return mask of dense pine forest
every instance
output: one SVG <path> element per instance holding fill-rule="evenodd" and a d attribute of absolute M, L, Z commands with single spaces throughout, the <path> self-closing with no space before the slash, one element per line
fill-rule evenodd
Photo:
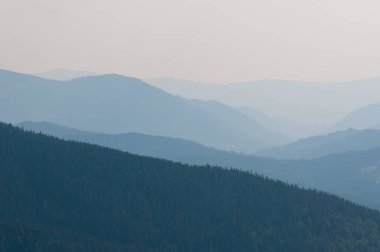
<path fill-rule="evenodd" d="M 351 203 L 326 193 L 303 189 L 242 171 L 206 166 L 190 166 L 159 159 L 138 156 L 98 146 L 62 140 L 25 131 L 6 124 L 0 124 L 0 251 L 183 251 L 378 251 L 380 246 L 380 213 Z"/>

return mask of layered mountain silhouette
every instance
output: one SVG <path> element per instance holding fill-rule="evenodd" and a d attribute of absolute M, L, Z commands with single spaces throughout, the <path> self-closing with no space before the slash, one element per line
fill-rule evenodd
<path fill-rule="evenodd" d="M 93 145 L 59 140 L 55 138 L 23 131 L 8 125 L 0 124 L 0 180 L 1 184 L 0 197 L 0 251 L 92 251 L 222 251 L 282 251 L 286 252 L 311 251 L 377 251 L 380 246 L 380 212 L 367 209 L 325 193 L 302 189 L 245 172 L 208 166 L 201 167 L 184 165 L 163 160 L 137 156 Z"/>
<path fill-rule="evenodd" d="M 336 194 L 361 204 L 380 209 L 380 200 L 377 196 L 380 192 L 380 148 L 362 151 L 354 151 L 326 156 L 321 158 L 310 160 L 278 160 L 234 153 L 206 147 L 196 143 L 180 139 L 137 134 L 123 134 L 113 135 L 93 133 L 71 129 L 44 122 L 40 123 L 25 122 L 18 125 L 25 129 L 58 137 L 64 139 L 85 142 L 104 146 L 141 155 L 167 159 L 192 165 L 214 165 L 253 172 L 286 182 L 308 188 L 312 188 Z"/>
<path fill-rule="evenodd" d="M 1 70 L 0 75 L 0 120 L 15 123 L 27 120 L 34 121 L 47 121 L 74 128 L 91 131 L 107 133 L 118 133 L 133 132 L 187 139 L 212 147 L 216 147 L 222 149 L 249 152 L 263 148 L 285 143 L 288 141 L 286 137 L 269 131 L 240 112 L 218 102 L 208 102 L 189 100 L 176 96 L 171 95 L 140 80 L 115 74 L 86 77 L 65 81 L 49 80 L 27 75 Z"/>
<path fill-rule="evenodd" d="M 291 139 L 297 140 L 297 139 L 314 135 L 320 132 L 321 127 L 317 125 L 311 124 L 291 122 L 284 119 L 268 117 L 263 113 L 257 110 L 250 107 L 239 107 L 238 110 L 245 115 L 255 121 L 267 129 L 273 132 L 277 132 L 283 134 Z"/>
<path fill-rule="evenodd" d="M 94 144 L 144 156 L 157 157 L 184 163 L 193 164 L 206 164 L 210 162 L 211 158 L 215 160 L 222 158 L 226 155 L 233 154 L 232 152 L 222 151 L 204 146 L 200 144 L 187 140 L 167 137 L 149 135 L 138 133 L 112 134 L 104 134 L 91 132 L 64 127 L 47 122 L 23 122 L 17 125 L 17 126 L 26 130 L 57 137 L 66 140 L 70 140 Z"/>
<path fill-rule="evenodd" d="M 340 131 L 324 135 L 310 137 L 285 145 L 255 152 L 255 155 L 280 159 L 309 159 L 316 158 L 335 153 L 342 153 L 352 151 L 368 150 L 373 148 L 380 147 L 380 130 L 371 129 L 361 130 L 347 129 L 349 130 Z"/>
<path fill-rule="evenodd" d="M 158 78 L 156 79 L 145 80 L 150 84 L 154 85 L 161 88 L 170 93 L 188 98 L 194 98 L 206 100 L 216 100 L 233 107 L 237 107 L 246 106 L 254 108 L 272 117 L 279 118 L 285 118 L 289 121 L 303 123 L 303 130 L 298 137 L 306 137 L 305 133 L 312 131 L 315 135 L 316 130 L 322 131 L 327 127 L 335 122 L 337 118 L 341 117 L 359 108 L 370 104 L 379 102 L 380 92 L 380 78 L 372 78 L 341 82 L 328 82 L 324 83 L 290 80 L 264 80 L 230 83 L 224 84 L 202 83 L 176 79 L 172 78 Z"/>

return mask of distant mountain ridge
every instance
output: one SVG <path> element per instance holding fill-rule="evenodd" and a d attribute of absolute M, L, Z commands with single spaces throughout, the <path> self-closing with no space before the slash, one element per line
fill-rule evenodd
<path fill-rule="evenodd" d="M 348 128 L 352 128 L 361 130 L 362 129 L 375 128 L 379 128 L 380 122 L 380 103 L 375 103 L 377 104 L 372 104 L 361 108 L 354 111 L 345 116 L 344 118 L 337 122 L 334 126 L 329 129 L 330 131 L 339 130 L 343 130 Z"/>
<path fill-rule="evenodd" d="M 291 122 L 284 119 L 274 118 L 269 117 L 257 110 L 249 107 L 238 107 L 237 109 L 242 113 L 253 120 L 261 124 L 262 126 L 271 131 L 283 134 L 289 138 L 293 140 L 314 135 L 320 132 L 320 129 L 324 127 L 322 125 Z"/>
<path fill-rule="evenodd" d="M 254 108 L 274 118 L 284 118 L 291 122 L 305 123 L 305 130 L 313 130 L 314 127 L 318 127 L 320 132 L 333 123 L 339 118 L 358 108 L 374 103 L 379 102 L 380 92 L 380 77 L 375 78 L 361 79 L 350 81 L 325 83 L 291 80 L 262 80 L 221 84 L 213 84 L 174 79 L 175 78 L 159 78 L 146 80 L 148 83 L 161 88 L 170 93 L 192 99 L 195 98 L 205 100 L 216 100 L 233 107 L 249 107 Z"/>
<path fill-rule="evenodd" d="M 373 129 L 361 130 L 350 129 L 341 131 L 328 134 L 301 139 L 295 142 L 283 146 L 275 147 L 255 152 L 255 155 L 280 159 L 311 159 L 337 153 L 342 153 L 352 151 L 359 151 L 372 149 L 380 146 L 380 130 Z"/>
<path fill-rule="evenodd" d="M 69 80 L 82 77 L 88 76 L 92 76 L 97 75 L 96 73 L 88 71 L 77 71 L 65 69 L 55 69 L 47 71 L 33 74 L 35 75 L 42 78 L 57 80 Z"/>
<path fill-rule="evenodd" d="M 47 122 L 29 122 L 18 123 L 16 126 L 26 130 L 56 137 L 66 140 L 71 140 L 103 146 L 128 152 L 134 154 L 159 158 L 188 163 L 196 157 L 199 162 L 198 164 L 207 164 L 202 162 L 202 156 L 209 157 L 214 155 L 221 156 L 220 154 L 225 152 L 215 149 L 206 147 L 200 144 L 187 140 L 167 137 L 148 135 L 137 133 L 113 134 L 103 134 L 85 131 L 64 127 Z"/>
<path fill-rule="evenodd" d="M 97 132 L 116 133 L 134 132 L 179 138 L 195 141 L 204 145 L 221 149 L 245 152 L 251 152 L 255 150 L 288 142 L 287 138 L 279 134 L 270 132 L 238 111 L 220 103 L 212 102 L 192 101 L 176 96 L 171 95 L 138 79 L 114 74 L 84 77 L 67 81 L 48 80 L 28 75 L 1 70 L 0 75 L 0 120 L 15 123 L 23 121 L 47 121 L 74 128 Z"/>

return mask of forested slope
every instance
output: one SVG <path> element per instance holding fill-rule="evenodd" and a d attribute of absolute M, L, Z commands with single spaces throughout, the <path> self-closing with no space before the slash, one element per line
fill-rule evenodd
<path fill-rule="evenodd" d="M 201 167 L 181 165 L 177 163 L 151 158 L 146 158 L 92 145 L 59 140 L 55 138 L 27 132 L 9 125 L 0 124 L 0 251 L 293 251 L 377 251 L 380 246 L 380 214 L 324 193 L 302 189 L 241 171 L 223 169 L 207 166 Z"/>

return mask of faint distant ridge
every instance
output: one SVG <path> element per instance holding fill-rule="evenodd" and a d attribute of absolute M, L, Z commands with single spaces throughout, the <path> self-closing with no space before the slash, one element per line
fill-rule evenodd
<path fill-rule="evenodd" d="M 350 129 L 323 135 L 315 136 L 299 140 L 295 142 L 282 146 L 261 150 L 255 153 L 255 155 L 280 159 L 312 159 L 332 154 L 343 153 L 353 151 L 362 151 L 380 147 L 380 130 L 372 129 L 361 130 Z"/>
<path fill-rule="evenodd" d="M 380 124 L 380 103 L 376 103 L 358 109 L 350 113 L 334 125 L 329 131 L 348 129 L 349 128 L 358 129 L 379 128 Z M 380 102 L 380 96 L 379 99 Z"/>
<path fill-rule="evenodd" d="M 335 82 L 316 82 L 293 80 L 279 80 L 274 79 L 228 83 L 224 85 L 210 84 L 199 82 L 179 80 L 171 78 L 162 78 L 146 80 L 149 84 L 151 84 L 161 88 L 170 93 L 192 99 L 216 100 L 233 107 L 242 107 L 242 106 L 254 108 L 266 114 L 276 118 L 285 118 L 292 122 L 300 122 L 309 124 L 321 124 L 320 131 L 323 131 L 325 127 L 336 122 L 337 119 L 359 108 L 372 103 L 380 102 L 380 77 L 367 78 L 349 81 Z M 323 102 L 320 101 L 323 96 Z"/>
<path fill-rule="evenodd" d="M 295 140 L 306 137 L 314 135 L 320 132 L 320 129 L 324 127 L 322 126 L 323 125 L 292 122 L 285 119 L 279 118 L 275 118 L 268 116 L 260 111 L 256 109 L 249 107 L 239 107 L 235 108 L 254 121 L 258 122 L 265 128 L 273 132 L 276 132 L 282 134 L 291 139 Z"/>
<path fill-rule="evenodd" d="M 36 76 L 48 79 L 57 80 L 69 80 L 81 77 L 98 75 L 96 73 L 89 71 L 78 71 L 66 69 L 52 69 L 54 70 L 50 70 L 43 72 L 33 74 L 36 75 Z"/>

